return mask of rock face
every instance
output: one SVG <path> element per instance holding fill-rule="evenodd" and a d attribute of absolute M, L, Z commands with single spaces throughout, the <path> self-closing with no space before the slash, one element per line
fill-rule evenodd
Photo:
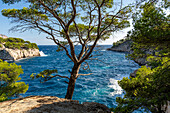
<path fill-rule="evenodd" d="M 5 36 L 7 35 L 0 34 L 0 37 L 4 38 L 4 39 L 9 37 Z"/>
<path fill-rule="evenodd" d="M 140 65 L 140 66 L 145 65 L 147 64 L 146 57 L 142 57 L 144 58 L 137 58 L 133 59 L 136 63 Z"/>
<path fill-rule="evenodd" d="M 131 48 L 130 49 L 132 41 L 130 40 L 128 40 L 124 42 L 123 43 L 116 47 L 109 48 L 106 50 L 110 50 L 120 52 L 130 52 Z"/>
<path fill-rule="evenodd" d="M 19 59 L 24 58 L 36 56 L 40 56 L 39 51 L 38 49 L 27 49 L 29 50 L 25 49 L 11 49 L 3 47 L 1 48 L 0 49 L 0 59 L 5 60 L 10 60 L 14 61 Z"/>
<path fill-rule="evenodd" d="M 75 100 L 69 100 L 56 97 L 52 96 L 31 96 L 20 99 L 16 99 L 3 102 L 0 103 L 0 113 L 111 113 L 110 109 L 105 106 L 105 105 L 93 102 L 86 102 L 82 104 L 79 104 L 79 102 Z"/>
<path fill-rule="evenodd" d="M 123 43 L 116 47 L 108 48 L 107 50 L 115 51 L 120 52 L 127 52 L 131 54 L 132 52 L 133 54 L 133 50 L 131 50 L 131 44 L 133 43 L 132 40 L 128 40 L 124 42 Z M 147 64 L 146 57 L 142 57 L 144 58 L 138 58 L 132 59 L 141 66 L 142 65 L 146 65 Z M 150 51 L 146 51 L 146 54 L 151 54 Z"/>

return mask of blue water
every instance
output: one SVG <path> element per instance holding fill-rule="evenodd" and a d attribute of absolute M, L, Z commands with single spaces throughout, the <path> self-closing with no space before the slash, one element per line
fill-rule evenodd
<path fill-rule="evenodd" d="M 128 77 L 130 73 L 139 68 L 138 64 L 134 63 L 134 61 L 126 59 L 125 55 L 127 54 L 123 53 L 115 52 L 111 51 L 107 51 L 106 48 L 112 47 L 107 45 L 102 45 L 104 46 L 98 47 L 100 48 L 97 52 L 93 52 L 93 54 L 101 55 L 99 56 L 95 56 L 95 58 L 97 58 L 101 61 L 95 60 L 86 61 L 88 62 L 90 66 L 90 70 L 85 71 L 83 68 L 80 69 L 80 73 L 94 73 L 91 75 L 85 76 L 81 76 L 77 79 L 76 84 L 76 85 L 73 97 L 74 100 L 79 100 L 80 102 L 81 103 L 86 101 L 91 102 L 96 102 L 104 104 L 109 107 L 116 107 L 117 104 L 116 104 L 115 100 L 117 96 L 121 96 L 122 97 L 124 93 L 117 83 L 117 80 L 121 80 L 124 77 Z M 29 88 L 27 92 L 21 96 L 25 97 L 32 95 L 41 95 L 58 96 L 56 97 L 64 98 L 66 93 L 67 88 L 67 84 L 65 83 L 66 79 L 56 77 L 44 83 L 40 83 L 38 79 L 31 80 L 30 75 L 33 73 L 38 73 L 46 69 L 56 69 L 58 70 L 58 74 L 66 76 L 70 76 L 68 70 L 71 70 L 73 64 L 66 55 L 64 51 L 56 52 L 57 48 L 57 46 L 39 46 L 40 51 L 43 51 L 46 56 L 37 57 L 25 59 L 20 60 L 15 62 L 16 64 L 21 65 L 24 70 L 24 74 L 20 76 L 25 83 L 29 84 Z M 82 46 L 76 46 L 76 51 L 79 52 L 81 47 Z"/>

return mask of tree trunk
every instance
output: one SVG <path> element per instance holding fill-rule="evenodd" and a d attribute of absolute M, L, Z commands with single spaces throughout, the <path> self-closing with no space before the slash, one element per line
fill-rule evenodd
<path fill-rule="evenodd" d="M 65 98 L 68 99 L 72 99 L 74 91 L 76 80 L 78 76 L 79 68 L 80 70 L 80 65 L 76 64 L 75 63 L 72 69 L 71 75 L 69 81 L 67 91 Z"/>

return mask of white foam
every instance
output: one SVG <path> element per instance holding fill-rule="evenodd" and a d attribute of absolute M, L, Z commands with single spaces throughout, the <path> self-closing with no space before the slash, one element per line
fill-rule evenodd
<path fill-rule="evenodd" d="M 39 51 L 41 57 L 42 56 L 49 56 L 47 55 L 46 55 L 42 52 L 44 51 Z"/>
<path fill-rule="evenodd" d="M 115 90 L 113 91 L 115 92 L 111 92 L 110 95 L 113 96 L 117 94 L 122 94 L 123 90 L 118 84 L 118 80 L 116 80 L 112 78 L 110 78 L 110 83 L 112 84 L 107 86 Z"/>
<path fill-rule="evenodd" d="M 105 50 L 100 50 L 103 51 L 107 51 Z"/>
<path fill-rule="evenodd" d="M 21 58 L 15 61 L 20 61 L 26 59 L 30 58 L 29 57 L 27 58 Z"/>

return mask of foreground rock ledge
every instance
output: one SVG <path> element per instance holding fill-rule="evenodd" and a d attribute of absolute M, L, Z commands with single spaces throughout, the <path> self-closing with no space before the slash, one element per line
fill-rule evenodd
<path fill-rule="evenodd" d="M 84 102 L 83 104 L 79 104 L 79 102 L 75 100 L 69 100 L 56 97 L 52 96 L 31 96 L 23 98 L 11 100 L 3 102 L 0 103 L 0 113 L 111 113 L 110 109 L 105 106 L 105 105 L 93 102 Z"/>

